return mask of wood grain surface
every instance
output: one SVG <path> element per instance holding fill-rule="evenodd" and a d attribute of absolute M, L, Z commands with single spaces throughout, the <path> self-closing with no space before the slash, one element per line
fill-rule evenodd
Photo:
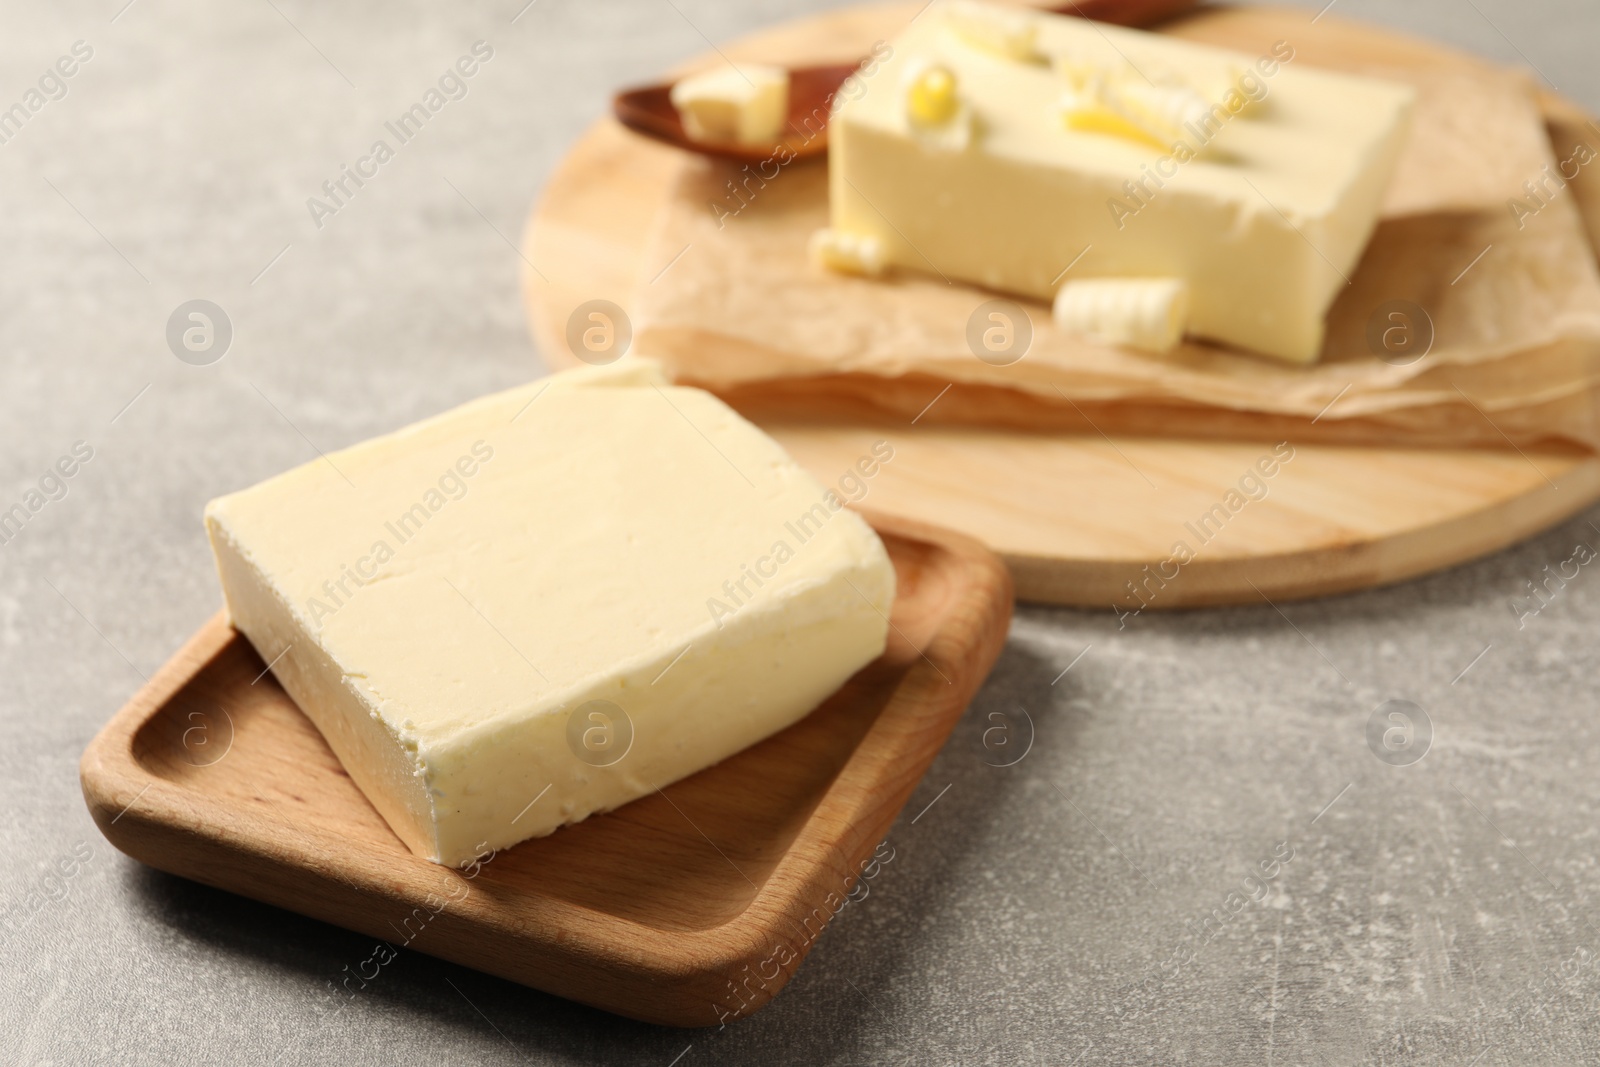
<path fill-rule="evenodd" d="M 619 809 L 506 850 L 458 872 L 413 856 L 355 787 L 321 737 L 219 613 L 95 737 L 80 764 L 84 795 L 97 825 L 116 847 L 150 866 L 371 935 L 388 947 L 335 982 L 335 995 L 353 995 L 382 968 L 387 950 L 408 947 L 640 1020 L 679 1026 L 712 1026 L 751 1013 L 775 996 L 849 894 L 862 895 L 894 846 L 883 837 L 999 654 L 1007 633 L 1013 593 L 1004 566 L 977 542 L 899 519 L 869 516 L 885 538 L 899 581 L 887 652 L 800 723 L 722 763 Z"/>
<path fill-rule="evenodd" d="M 777 393 L 755 389 L 727 397 L 825 481 L 844 468 L 865 436 L 891 440 L 897 455 L 872 486 L 871 507 L 961 531 L 988 544 L 1009 564 L 1021 599 L 1131 611 L 1326 595 L 1396 582 L 1487 554 L 1542 530 L 1600 499 L 1600 459 L 1577 451 L 1363 447 L 1293 438 L 1294 457 L 1269 481 L 1266 495 L 1229 511 L 1224 530 L 1202 541 L 1187 529 L 1231 494 L 1260 458 L 1294 431 L 1264 424 L 1258 441 L 1124 435 L 1097 423 L 1071 432 L 1042 432 L 1019 397 L 1015 421 L 1029 432 L 916 424 L 907 413 L 937 397 L 945 383 L 908 381 L 874 395 L 841 376 Z M 648 261 L 652 229 L 685 157 L 605 119 L 587 131 L 552 177 L 526 228 L 524 287 L 534 339 L 554 367 L 576 363 L 565 342 L 567 318 L 578 305 L 599 297 L 627 307 L 635 289 L 665 265 Z M 1311 27 L 1304 9 L 1208 7 L 1163 29 L 1187 39 L 1217 44 L 1288 36 L 1312 63 L 1319 54 L 1368 55 L 1374 63 L 1469 69 L 1484 62 L 1434 44 L 1326 16 Z M 736 59 L 798 65 L 847 59 L 894 35 L 921 5 L 893 3 L 853 7 L 763 31 L 721 49 Z M 1559 146 L 1595 136 L 1582 110 L 1552 95 L 1542 100 L 1552 137 Z M 1589 176 L 1571 184 L 1593 238 L 1600 233 L 1600 190 Z M 948 394 L 938 402 L 984 406 L 984 418 L 1007 398 Z M 1193 556 L 1175 568 L 1171 561 L 1180 542 Z"/>

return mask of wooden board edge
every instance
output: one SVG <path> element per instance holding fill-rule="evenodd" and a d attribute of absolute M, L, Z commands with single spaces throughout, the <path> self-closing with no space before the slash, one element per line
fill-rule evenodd
<path fill-rule="evenodd" d="M 1273 600 L 1300 600 L 1347 594 L 1397 584 L 1482 558 L 1541 532 L 1600 501 L 1600 456 L 1587 456 L 1559 475 L 1559 482 L 1461 514 L 1450 521 L 1389 536 L 1382 540 L 1320 546 L 1293 552 L 1208 560 L 1202 555 L 1177 569 L 1177 576 L 1150 581 L 1150 569 L 1165 564 L 1164 559 L 1120 564 L 1102 559 L 1082 562 L 1002 551 L 998 553 L 1014 574 L 1017 599 L 1033 603 L 1138 613 L 1142 601 L 1126 588 L 1148 582 L 1146 610 L 1187 610 L 1260 603 L 1264 596 Z M 1501 532 L 1487 540 L 1481 531 L 1496 526 Z"/>

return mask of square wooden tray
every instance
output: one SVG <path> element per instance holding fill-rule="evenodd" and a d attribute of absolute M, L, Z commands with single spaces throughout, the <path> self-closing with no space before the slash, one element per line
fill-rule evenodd
<path fill-rule="evenodd" d="M 1011 614 L 1012 584 L 998 558 L 972 540 L 905 520 L 869 515 L 888 547 L 899 581 L 887 651 L 797 725 L 711 768 L 619 809 L 508 849 L 465 871 L 442 868 L 410 853 L 350 780 L 325 742 L 221 613 L 208 622 L 95 737 L 80 764 L 84 795 L 98 827 L 119 850 L 157 868 L 633 1018 L 677 1026 L 717 1025 L 756 1011 L 783 987 L 860 874 L 999 654 Z"/>

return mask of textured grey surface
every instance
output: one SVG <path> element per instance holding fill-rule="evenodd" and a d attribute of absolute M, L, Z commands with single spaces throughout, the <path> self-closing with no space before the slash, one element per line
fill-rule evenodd
<path fill-rule="evenodd" d="M 337 1019 L 326 982 L 370 951 L 369 940 L 142 868 L 110 849 L 87 819 L 76 782 L 79 753 L 116 706 L 214 610 L 218 595 L 197 517 L 208 497 L 540 371 L 526 340 L 513 250 L 525 210 L 564 148 L 602 111 L 608 92 L 737 33 L 805 9 L 803 2 L 538 0 L 512 25 L 522 0 L 482 5 L 235 3 L 97 2 L 0 7 L 0 107 L 8 106 L 78 39 L 94 57 L 0 152 L 0 508 L 16 500 L 79 439 L 94 457 L 0 554 L 0 773 L 7 784 L 0 900 L 12 908 L 0 930 L 0 1063 L 188 1063 L 1043 1064 L 1575 1064 L 1600 1060 L 1595 688 L 1600 587 L 1588 568 L 1520 631 L 1506 600 L 1599 533 L 1584 517 L 1499 556 L 1398 588 L 1305 605 L 1141 617 L 1120 633 L 1109 614 L 1023 609 L 999 667 L 890 836 L 897 857 L 835 924 L 774 1006 L 722 1032 L 681 1033 L 631 1023 L 407 952 Z M 1388 22 L 1512 62 L 1524 57 L 1573 97 L 1600 110 L 1593 3 L 1442 0 L 1387 5 L 1341 0 L 1334 13 Z M 319 232 L 303 203 L 480 38 L 496 55 L 446 109 Z M 1431 753 L 1410 768 L 1379 763 L 1363 739 L 1370 712 L 1391 697 L 1418 701 L 1437 730 Z M 216 366 L 189 367 L 166 350 L 165 320 L 181 301 L 215 299 L 237 327 L 231 350 Z M 1038 726 L 1036 744 L 1017 766 L 998 769 L 984 733 L 1021 706 Z M 1285 853 L 1261 900 L 1241 905 L 1244 877 Z M 46 872 L 79 849 L 67 879 Z"/>

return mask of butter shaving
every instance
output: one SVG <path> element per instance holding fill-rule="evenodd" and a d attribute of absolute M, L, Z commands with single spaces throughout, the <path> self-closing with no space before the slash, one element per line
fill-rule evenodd
<path fill-rule="evenodd" d="M 881 241 L 876 237 L 823 228 L 813 232 L 808 243 L 808 251 L 811 261 L 819 267 L 840 273 L 879 278 L 884 273 L 887 265 Z"/>
<path fill-rule="evenodd" d="M 1026 12 L 1003 9 L 987 4 L 958 0 L 946 7 L 946 23 L 954 33 L 969 45 L 1007 59 L 1033 63 L 1037 58 L 1037 24 Z"/>
<path fill-rule="evenodd" d="M 1070 281 L 1058 291 L 1053 308 L 1054 319 L 1064 330 L 1097 340 L 1158 353 L 1170 351 L 1181 339 L 1188 314 L 1188 289 L 1184 280 L 1171 278 L 1108 278 Z"/>
<path fill-rule="evenodd" d="M 910 63 L 902 79 L 901 87 L 905 102 L 905 115 L 908 126 L 923 144 L 940 151 L 963 152 L 971 142 L 973 123 L 971 108 L 961 94 L 956 74 L 946 66 L 925 59 Z"/>
<path fill-rule="evenodd" d="M 1189 143 L 1204 140 L 1203 130 L 1213 108 L 1206 98 L 1181 78 L 1164 75 L 1153 81 L 1126 62 L 1112 65 L 1075 54 L 1058 54 L 1052 58 L 1052 66 L 1069 88 L 1058 106 L 1067 129 L 1108 134 L 1166 149 L 1180 142 Z M 1230 83 L 1219 88 L 1219 98 L 1235 86 Z"/>

